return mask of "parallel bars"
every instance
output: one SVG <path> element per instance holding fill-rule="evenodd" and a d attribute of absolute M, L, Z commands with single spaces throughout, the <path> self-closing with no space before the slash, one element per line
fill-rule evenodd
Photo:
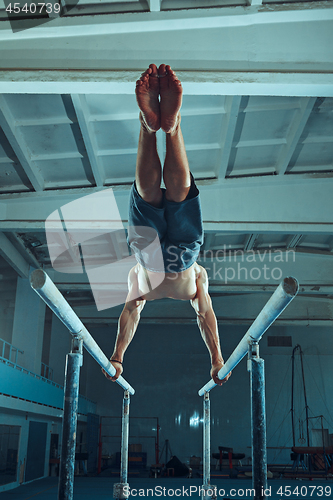
<path fill-rule="evenodd" d="M 70 437 L 76 429 L 78 398 L 78 376 L 80 367 L 82 363 L 82 345 L 111 377 L 117 372 L 67 302 L 48 276 L 43 270 L 36 270 L 31 275 L 30 280 L 31 286 L 64 324 L 73 335 L 72 352 L 67 355 L 65 385 L 62 467 L 61 466 L 58 500 L 71 500 L 73 496 L 74 465 L 75 453 L 75 441 Z M 278 287 L 227 361 L 218 373 L 218 377 L 221 381 L 231 372 L 248 353 L 248 368 L 251 373 L 251 408 L 253 484 L 258 499 L 264 498 L 263 492 L 267 485 L 266 434 L 264 380 L 264 371 L 263 360 L 259 358 L 259 349 L 258 342 L 269 327 L 283 311 L 298 292 L 298 284 L 295 278 L 287 277 Z M 114 497 L 124 498 L 124 489 L 128 487 L 127 478 L 127 467 L 130 394 L 134 394 L 134 390 L 123 377 L 119 377 L 116 382 L 125 390 L 123 403 L 122 426 L 122 441 L 121 482 L 115 485 Z M 210 410 L 209 391 L 217 385 L 211 380 L 199 390 L 199 395 L 204 397 L 204 450 L 203 499 L 214 498 L 209 492 L 215 488 L 210 485 Z"/>

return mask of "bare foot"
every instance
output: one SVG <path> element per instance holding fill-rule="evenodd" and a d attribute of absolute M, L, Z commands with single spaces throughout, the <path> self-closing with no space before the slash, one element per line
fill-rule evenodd
<path fill-rule="evenodd" d="M 157 68 L 155 64 L 150 64 L 149 68 L 143 73 L 141 77 L 136 83 L 136 97 L 138 105 L 141 111 L 144 122 L 149 131 L 156 132 L 160 127 L 160 116 L 159 93 L 159 81 Z"/>
<path fill-rule="evenodd" d="M 175 73 L 169 65 L 162 64 L 159 68 L 160 99 L 161 123 L 161 127 L 165 133 L 172 133 L 176 128 L 179 122 L 179 112 L 182 102 L 182 86 Z"/>

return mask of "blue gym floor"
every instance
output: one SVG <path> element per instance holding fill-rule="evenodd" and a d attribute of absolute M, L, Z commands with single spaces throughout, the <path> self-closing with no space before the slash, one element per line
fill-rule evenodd
<path fill-rule="evenodd" d="M 129 498 L 147 498 L 151 499 L 176 498 L 199 498 L 198 488 L 202 485 L 201 479 L 167 478 L 150 479 L 146 478 L 130 478 L 130 487 L 133 491 Z M 275 479 L 269 480 L 268 485 L 272 493 L 266 498 L 273 500 L 283 499 L 296 500 L 304 499 L 308 500 L 316 498 L 327 499 L 333 498 L 333 478 L 326 480 L 317 480 L 311 481 L 307 480 Z M 58 477 L 48 477 L 19 487 L 9 491 L 1 493 L 1 500 L 57 500 Z M 81 500 L 85 499 L 94 500 L 113 500 L 113 484 L 119 481 L 112 478 L 90 477 L 76 477 L 74 485 L 74 500 Z M 219 499 L 227 498 L 236 500 L 253 498 L 250 493 L 246 494 L 246 489 L 251 490 L 251 479 L 215 479 L 211 482 L 220 490 L 225 490 L 225 494 L 218 495 Z M 284 492 L 283 496 L 276 494 L 279 488 Z"/>

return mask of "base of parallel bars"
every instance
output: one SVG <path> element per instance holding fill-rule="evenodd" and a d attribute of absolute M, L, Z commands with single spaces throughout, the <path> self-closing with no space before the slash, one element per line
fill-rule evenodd
<path fill-rule="evenodd" d="M 113 498 L 116 499 L 128 499 L 129 497 L 129 491 L 130 491 L 129 487 L 129 483 L 115 483 L 113 486 Z"/>
<path fill-rule="evenodd" d="M 217 499 L 217 486 L 213 485 L 203 485 L 201 488 L 201 500 L 213 500 Z"/>

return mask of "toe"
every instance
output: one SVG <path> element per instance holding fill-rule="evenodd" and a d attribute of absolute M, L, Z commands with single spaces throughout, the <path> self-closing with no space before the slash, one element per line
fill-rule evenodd
<path fill-rule="evenodd" d="M 159 67 L 158 72 L 159 76 L 162 77 L 166 76 L 167 71 L 166 70 L 166 66 L 165 64 L 161 64 Z"/>
<path fill-rule="evenodd" d="M 175 70 L 174 72 L 171 67 L 169 66 L 171 65 L 167 65 L 166 67 L 166 71 L 168 75 L 172 76 L 176 76 Z"/>
<path fill-rule="evenodd" d="M 181 83 L 175 75 L 173 75 L 169 78 L 170 84 L 171 84 L 173 88 L 178 87 L 182 86 L 181 85 Z"/>
<path fill-rule="evenodd" d="M 141 84 L 147 87 L 149 83 L 149 76 L 147 75 L 145 75 L 141 77 L 140 80 L 143 83 Z"/>
<path fill-rule="evenodd" d="M 163 91 L 167 90 L 169 84 L 167 76 L 168 75 L 167 73 L 165 64 L 161 64 L 159 67 L 158 71 L 159 77 L 159 81 L 160 91 L 165 92 Z"/>
<path fill-rule="evenodd" d="M 150 76 L 158 77 L 156 76 L 158 76 L 158 72 L 157 67 L 155 64 L 150 64 L 149 67 L 151 69 Z"/>

